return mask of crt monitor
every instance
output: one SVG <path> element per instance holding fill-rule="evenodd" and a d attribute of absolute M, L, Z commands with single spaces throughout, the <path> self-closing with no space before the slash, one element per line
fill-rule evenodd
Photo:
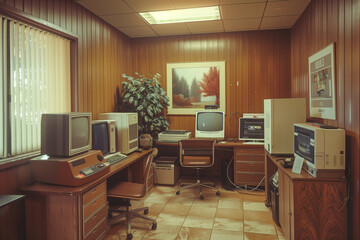
<path fill-rule="evenodd" d="M 239 140 L 252 141 L 264 141 L 264 118 L 253 118 L 243 117 L 239 119 Z"/>
<path fill-rule="evenodd" d="M 92 114 L 83 112 L 73 112 L 69 113 L 46 113 L 42 114 L 41 123 L 41 154 L 46 154 L 50 156 L 64 157 L 68 157 L 90 150 L 92 146 L 91 131 Z"/>
<path fill-rule="evenodd" d="M 103 155 L 105 155 L 109 153 L 110 149 L 109 136 L 108 125 L 107 121 L 93 121 L 92 124 L 92 149 L 97 150 L 101 150 Z"/>
<path fill-rule="evenodd" d="M 225 116 L 224 112 L 220 111 L 200 111 L 196 113 L 195 132 L 195 137 L 198 138 L 207 138 L 220 139 L 224 139 L 225 133 Z"/>

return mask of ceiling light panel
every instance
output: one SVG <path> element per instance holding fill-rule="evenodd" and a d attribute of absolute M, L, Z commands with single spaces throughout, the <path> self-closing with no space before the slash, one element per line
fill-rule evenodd
<path fill-rule="evenodd" d="M 210 7 L 196 8 L 186 9 L 182 9 L 165 11 L 147 12 L 143 12 L 139 14 L 150 24 L 164 24 L 169 23 L 190 22 L 203 21 L 216 20 L 220 20 L 220 15 L 218 6 L 212 6 Z"/>

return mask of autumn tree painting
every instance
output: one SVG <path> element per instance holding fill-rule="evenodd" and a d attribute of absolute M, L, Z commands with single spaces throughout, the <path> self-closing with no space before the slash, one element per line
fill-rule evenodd
<path fill-rule="evenodd" d="M 168 81 L 168 95 L 171 101 L 168 111 L 171 114 L 192 114 L 208 105 L 217 105 L 220 110 L 225 110 L 225 62 L 198 62 L 194 63 L 173 63 L 167 65 Z"/>

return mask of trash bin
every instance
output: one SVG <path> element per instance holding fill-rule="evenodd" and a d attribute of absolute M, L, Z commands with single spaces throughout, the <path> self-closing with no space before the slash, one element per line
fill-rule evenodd
<path fill-rule="evenodd" d="M 273 220 L 276 224 L 280 226 L 279 219 L 279 204 L 278 181 L 278 173 L 276 170 L 276 173 L 270 178 L 269 185 L 271 201 L 272 216 Z"/>

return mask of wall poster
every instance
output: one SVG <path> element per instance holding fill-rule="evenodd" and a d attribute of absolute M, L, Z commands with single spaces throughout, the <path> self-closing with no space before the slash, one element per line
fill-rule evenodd
<path fill-rule="evenodd" d="M 218 110 L 225 112 L 225 64 L 224 60 L 219 62 L 205 62 L 183 63 L 171 63 L 167 64 L 167 91 L 170 101 L 170 105 L 168 108 L 168 114 L 195 114 L 197 111 L 204 110 L 205 105 L 218 105 L 217 111 Z"/>
<path fill-rule="evenodd" d="M 336 120 L 335 90 L 335 76 L 334 59 L 335 61 L 334 52 L 334 42 L 328 46 L 320 51 L 309 57 L 309 91 L 310 117 L 322 118 Z"/>

